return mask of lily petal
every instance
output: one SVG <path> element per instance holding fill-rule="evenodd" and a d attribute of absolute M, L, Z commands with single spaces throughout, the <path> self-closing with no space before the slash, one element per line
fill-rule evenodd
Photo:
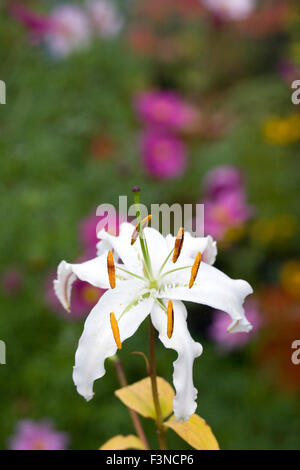
<path fill-rule="evenodd" d="M 139 244 L 135 243 L 132 247 L 131 242 L 132 233 L 136 227 L 132 224 L 125 222 L 120 225 L 120 232 L 119 236 L 114 236 L 110 234 L 103 229 L 97 233 L 97 237 L 101 239 L 101 240 L 97 245 L 98 254 L 102 253 L 103 247 L 103 243 L 105 243 L 104 247 L 106 248 L 108 246 L 114 250 L 118 256 L 126 266 L 126 268 L 138 275 L 142 275 L 143 271 L 141 257 L 139 249 Z"/>
<path fill-rule="evenodd" d="M 197 396 L 197 391 L 194 386 L 193 381 L 193 365 L 195 358 L 201 355 L 203 349 L 201 345 L 193 340 L 188 330 L 187 323 L 187 311 L 183 303 L 179 301 L 173 302 L 174 314 L 174 326 L 173 333 L 170 340 L 167 335 L 167 317 L 164 311 L 159 305 L 155 304 L 151 312 L 151 319 L 154 326 L 159 331 L 159 338 L 166 348 L 174 349 L 178 353 L 178 357 L 174 363 L 173 381 L 176 391 L 176 395 L 174 399 L 174 413 L 178 421 L 187 421 L 195 411 L 197 406 L 196 402 Z"/>
<path fill-rule="evenodd" d="M 221 271 L 216 268 L 205 263 L 201 262 L 199 270 L 193 287 L 190 290 L 188 287 L 190 275 L 190 269 L 178 271 L 166 276 L 165 280 L 160 292 L 162 297 L 172 299 L 177 299 L 185 301 L 189 301 L 207 305 L 216 309 L 224 311 L 232 317 L 232 322 L 228 329 L 228 332 L 248 332 L 253 328 L 245 316 L 243 305 L 246 296 L 253 292 L 251 287 L 245 280 L 233 280 Z M 181 260 L 188 265 L 191 259 Z"/>
<path fill-rule="evenodd" d="M 82 263 L 72 264 L 63 261 L 59 264 L 57 272 L 57 278 L 54 282 L 54 289 L 58 298 L 66 310 L 70 310 L 70 303 L 72 284 L 78 278 L 83 281 L 85 281 L 96 287 L 105 289 L 109 287 L 109 283 L 106 260 L 106 254 Z"/>
<path fill-rule="evenodd" d="M 217 247 L 216 243 L 210 235 L 205 237 L 196 237 L 192 236 L 189 232 L 185 232 L 185 237 L 182 249 L 181 256 L 182 258 L 187 257 L 195 258 L 198 252 L 201 252 L 203 260 L 208 264 L 213 265 L 215 261 L 217 253 Z M 169 249 L 173 249 L 176 237 L 169 235 L 166 238 Z"/>
<path fill-rule="evenodd" d="M 153 299 L 149 293 L 144 293 L 143 289 L 143 283 L 138 280 L 126 280 L 114 289 L 106 292 L 92 310 L 85 323 L 84 330 L 79 342 L 75 357 L 75 366 L 73 372 L 73 379 L 79 394 L 83 396 L 86 400 L 90 400 L 93 396 L 93 384 L 95 380 L 102 377 L 105 373 L 105 369 L 104 365 L 105 359 L 115 354 L 117 349 L 110 322 L 110 313 L 113 312 L 117 320 L 120 337 L 121 342 L 132 336 L 150 312 L 153 305 Z"/>

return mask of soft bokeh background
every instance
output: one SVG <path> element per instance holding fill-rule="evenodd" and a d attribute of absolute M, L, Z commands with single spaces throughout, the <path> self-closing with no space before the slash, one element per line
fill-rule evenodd
<path fill-rule="evenodd" d="M 254 288 L 253 303 L 247 308 L 254 310 L 256 329 L 253 335 L 231 344 L 217 330 L 221 315 L 201 306 L 189 305 L 189 322 L 194 338 L 203 343 L 204 353 L 195 363 L 195 383 L 198 389 L 198 413 L 208 421 L 223 449 L 299 449 L 300 419 L 300 367 L 291 363 L 292 342 L 300 337 L 299 190 L 300 108 L 291 103 L 291 82 L 300 77 L 300 19 L 297 2 L 273 1 L 128 0 L 103 2 L 92 14 L 85 2 L 68 2 L 83 9 L 66 15 L 68 23 L 59 23 L 64 13 L 59 7 L 62 1 L 7 1 L 0 14 L 0 45 L 1 79 L 7 84 L 7 104 L 0 107 L 1 285 L 0 339 L 7 344 L 7 365 L 0 365 L 0 401 L 1 405 L 0 448 L 5 449 L 13 445 L 10 440 L 23 420 L 52 421 L 53 428 L 69 435 L 68 449 L 96 449 L 113 435 L 134 432 L 126 409 L 112 393 L 119 385 L 112 366 L 108 363 L 106 376 L 95 384 L 96 397 L 88 404 L 77 394 L 71 378 L 74 355 L 85 317 L 100 293 L 78 284 L 73 315 L 66 316 L 53 298 L 51 284 L 60 259 L 71 261 L 92 256 L 96 206 L 104 202 L 118 205 L 118 195 L 130 195 L 131 185 L 140 184 L 144 203 L 207 203 L 207 218 L 220 244 L 216 266 L 232 277 L 247 279 Z M 129 355 L 133 350 L 147 351 L 147 327 L 147 323 L 124 345 L 121 355 L 130 384 L 146 376 L 142 357 Z M 210 192 L 218 174 L 209 172 L 225 164 L 240 181 L 217 195 Z M 171 382 L 174 353 L 157 344 L 159 374 Z M 166 121 L 163 127 L 144 115 L 138 105 L 142 93 L 153 90 L 148 110 L 157 119 Z M 170 448 L 189 448 L 169 430 L 167 437 Z M 193 117 L 177 126 L 172 121 L 184 109 Z M 157 446 L 152 422 L 143 420 L 152 445 Z M 176 93 L 176 103 L 169 107 L 170 92 Z M 44 435 L 37 430 L 37 438 L 42 448 Z M 227 9 L 219 10 L 220 3 L 227 4 Z"/>

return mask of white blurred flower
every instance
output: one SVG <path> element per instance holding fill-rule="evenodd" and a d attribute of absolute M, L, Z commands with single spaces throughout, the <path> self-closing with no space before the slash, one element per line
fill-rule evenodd
<path fill-rule="evenodd" d="M 101 37 L 106 38 L 113 37 L 119 33 L 123 25 L 123 20 L 116 8 L 115 4 L 110 1 L 112 0 L 87 0 L 87 10 L 91 18 L 91 22 L 93 25 L 95 30 Z"/>
<path fill-rule="evenodd" d="M 224 20 L 240 20 L 244 19 L 251 14 L 254 9 L 256 5 L 256 0 L 202 0 L 203 5 L 208 9 L 218 16 Z"/>
<path fill-rule="evenodd" d="M 63 4 L 55 7 L 49 18 L 52 22 L 54 26 L 50 32 L 46 34 L 45 39 L 46 44 L 51 54 L 58 57 L 65 57 L 74 51 L 83 49 L 88 45 L 90 37 L 90 29 L 91 29 L 88 18 L 84 11 L 79 7 L 69 4 Z"/>

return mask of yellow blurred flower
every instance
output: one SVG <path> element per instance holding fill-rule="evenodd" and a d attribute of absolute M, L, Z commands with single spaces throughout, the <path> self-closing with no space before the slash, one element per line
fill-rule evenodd
<path fill-rule="evenodd" d="M 250 231 L 250 235 L 253 240 L 260 243 L 265 244 L 276 244 L 281 243 L 295 235 L 297 228 L 297 219 L 295 216 L 287 214 L 283 214 L 278 216 L 270 218 L 261 218 L 253 222 Z"/>
<path fill-rule="evenodd" d="M 296 114 L 293 114 L 286 118 L 274 117 L 269 119 L 264 123 L 262 131 L 265 139 L 269 144 L 274 145 L 284 145 L 296 142 L 296 141 L 300 140 L 300 115 Z"/>
<path fill-rule="evenodd" d="M 281 270 L 280 276 L 281 284 L 285 292 L 293 298 L 300 300 L 300 260 L 291 260 L 284 264 Z"/>
<path fill-rule="evenodd" d="M 231 247 L 231 245 L 237 242 L 243 238 L 246 232 L 246 229 L 244 225 L 239 225 L 241 226 L 232 227 L 227 230 L 225 234 L 223 239 L 218 242 L 218 245 L 224 249 Z"/>

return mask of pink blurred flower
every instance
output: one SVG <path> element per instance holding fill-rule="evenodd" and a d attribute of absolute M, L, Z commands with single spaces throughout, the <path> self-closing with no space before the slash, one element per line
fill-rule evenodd
<path fill-rule="evenodd" d="M 286 82 L 288 86 L 291 86 L 292 82 L 300 79 L 300 71 L 297 65 L 290 61 L 284 59 L 279 62 L 277 70 L 282 79 Z"/>
<path fill-rule="evenodd" d="M 13 4 L 10 10 L 11 15 L 27 27 L 30 31 L 31 35 L 31 39 L 35 42 L 39 41 L 43 37 L 46 32 L 51 31 L 54 27 L 52 20 L 45 16 L 40 15 L 32 11 L 28 8 L 24 6 L 19 2 Z"/>
<path fill-rule="evenodd" d="M 8 294 L 13 294 L 17 292 L 21 289 L 23 281 L 23 276 L 21 272 L 17 269 L 15 268 L 9 268 L 2 274 L 1 281 L 2 287 L 4 291 Z"/>
<path fill-rule="evenodd" d="M 99 241 L 97 234 L 101 229 L 105 229 L 109 233 L 115 236 L 119 234 L 119 228 L 120 224 L 128 220 L 127 216 L 122 214 L 106 214 L 101 217 L 94 213 L 83 219 L 80 223 L 79 228 L 80 238 L 87 258 L 95 256 L 97 252 L 96 245 Z"/>
<path fill-rule="evenodd" d="M 204 180 L 204 188 L 206 196 L 210 198 L 214 198 L 222 196 L 227 193 L 234 191 L 243 189 L 243 177 L 240 171 L 236 167 L 227 165 L 216 167 L 211 171 L 207 174 Z"/>
<path fill-rule="evenodd" d="M 221 197 L 214 200 L 208 199 L 204 201 L 204 227 L 205 233 L 210 235 L 217 240 L 222 240 L 229 229 L 234 229 L 239 227 L 252 216 L 253 210 L 246 202 L 244 193 L 241 191 L 231 191 Z"/>
<path fill-rule="evenodd" d="M 145 169 L 150 175 L 159 179 L 170 179 L 178 177 L 185 171 L 187 163 L 187 159 L 185 147 L 181 140 L 174 135 L 162 132 L 152 129 L 148 129 L 142 134 L 141 143 L 141 149 L 143 164 Z"/>
<path fill-rule="evenodd" d="M 62 4 L 55 7 L 49 17 L 50 21 L 54 24 L 53 28 L 45 34 L 45 41 L 50 53 L 57 57 L 65 57 L 74 51 L 86 47 L 89 42 L 90 36 L 90 24 L 88 18 L 83 9 L 77 6 L 70 4 Z"/>
<path fill-rule="evenodd" d="M 68 314 L 62 307 L 55 294 L 53 286 L 53 279 L 55 279 L 55 275 L 53 274 L 46 280 L 45 293 L 45 300 L 53 312 L 65 317 L 66 319 L 75 320 L 85 317 L 96 304 L 105 291 L 104 290 L 93 286 L 83 281 L 76 279 L 73 284 L 71 309 Z M 83 261 L 81 258 L 80 262 Z"/>
<path fill-rule="evenodd" d="M 137 95 L 135 99 L 135 108 L 140 117 L 147 125 L 156 126 L 161 130 L 162 128 L 166 130 L 179 131 L 185 130 L 194 125 L 197 115 L 195 109 L 183 101 L 182 98 L 175 93 L 170 91 L 154 91 L 144 92 Z"/>
<path fill-rule="evenodd" d="M 255 8 L 256 4 L 256 0 L 202 0 L 202 4 L 209 10 L 218 18 L 225 21 L 231 21 L 242 20 L 248 17 L 252 13 Z"/>
<path fill-rule="evenodd" d="M 65 450 L 69 441 L 69 437 L 67 433 L 57 431 L 53 428 L 53 424 L 49 421 L 44 421 L 36 422 L 32 420 L 21 420 L 17 426 L 16 433 L 9 439 L 9 448 L 12 450 Z"/>
<path fill-rule="evenodd" d="M 216 343 L 219 350 L 224 352 L 238 348 L 240 348 L 247 344 L 260 328 L 261 324 L 260 312 L 259 311 L 256 302 L 252 299 L 246 301 L 245 306 L 245 315 L 254 328 L 248 333 L 241 332 L 233 333 L 229 333 L 227 330 L 230 324 L 230 318 L 228 321 L 228 316 L 225 312 L 219 311 L 215 311 L 213 317 L 213 321 L 209 329 L 208 333 L 211 339 Z"/>
<path fill-rule="evenodd" d="M 91 17 L 91 22 L 93 25 L 95 30 L 101 37 L 106 38 L 113 37 L 119 33 L 123 25 L 123 20 L 117 11 L 115 4 L 110 1 L 112 0 L 89 0 L 87 3 L 87 8 L 88 12 Z"/>

